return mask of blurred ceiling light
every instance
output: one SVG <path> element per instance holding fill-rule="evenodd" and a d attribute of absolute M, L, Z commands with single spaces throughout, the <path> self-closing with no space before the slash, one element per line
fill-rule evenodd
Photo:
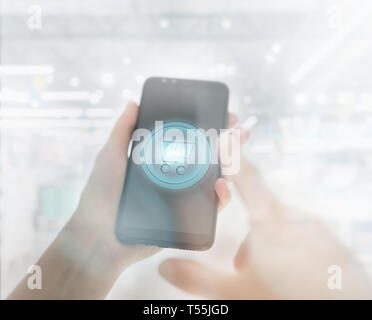
<path fill-rule="evenodd" d="M 271 64 L 275 61 L 275 59 L 273 55 L 271 54 L 267 54 L 266 57 L 265 56 L 267 62 Z"/>
<path fill-rule="evenodd" d="M 250 96 L 247 95 L 243 97 L 243 103 L 246 104 L 251 104 L 252 100 Z"/>
<path fill-rule="evenodd" d="M 36 102 L 45 101 L 90 101 L 92 95 L 97 95 L 100 99 L 104 94 L 100 92 L 98 95 L 97 92 L 92 93 L 88 91 L 40 91 L 42 92 L 37 91 L 37 99 L 34 98 L 30 99 L 30 92 L 22 91 L 16 91 L 6 88 L 4 88 L 0 93 L 0 101 L 16 102 L 21 103 L 29 103 L 33 106 L 36 106 Z"/>
<path fill-rule="evenodd" d="M 221 22 L 221 27 L 225 29 L 231 29 L 232 25 L 230 20 L 228 19 L 223 19 Z"/>
<path fill-rule="evenodd" d="M 53 73 L 54 72 L 54 68 L 52 66 L 48 65 L 1 65 L 0 68 L 0 76 L 5 76 L 26 75 L 48 75 Z"/>
<path fill-rule="evenodd" d="M 104 73 L 101 78 L 101 83 L 105 86 L 111 86 L 113 85 L 115 81 L 114 77 L 112 73 L 106 72 L 108 73 Z"/>
<path fill-rule="evenodd" d="M 342 6 L 338 5 L 333 5 L 328 8 L 328 27 L 331 29 L 341 29 L 343 24 L 343 10 Z"/>
<path fill-rule="evenodd" d="M 70 84 L 72 87 L 76 87 L 79 86 L 80 82 L 80 79 L 77 77 L 72 77 L 70 80 Z"/>
<path fill-rule="evenodd" d="M 258 122 L 258 118 L 255 116 L 249 116 L 249 117 L 245 119 L 242 121 L 240 121 L 231 128 L 232 129 L 241 128 L 245 128 L 243 129 L 249 130 L 253 128 L 257 123 Z"/>
<path fill-rule="evenodd" d="M 333 165 L 326 174 L 323 178 L 323 184 L 328 188 L 333 189 L 331 190 L 345 188 L 351 186 L 355 180 L 358 174 L 359 170 L 355 165 Z"/>
<path fill-rule="evenodd" d="M 361 94 L 361 99 L 362 103 L 370 103 L 372 99 L 370 98 L 372 98 L 371 94 L 370 94 L 366 92 L 365 92 Z"/>
<path fill-rule="evenodd" d="M 169 20 L 167 19 L 161 19 L 159 24 L 162 29 L 167 29 L 169 26 Z"/>
<path fill-rule="evenodd" d="M 281 49 L 281 48 L 280 44 L 277 43 L 273 45 L 272 48 L 273 53 L 277 54 L 280 53 Z"/>
<path fill-rule="evenodd" d="M 210 72 L 212 76 L 231 76 L 236 74 L 237 69 L 235 65 L 231 64 L 217 63 L 218 64 L 211 65 L 208 70 L 209 74 Z"/>
<path fill-rule="evenodd" d="M 306 95 L 302 93 L 299 93 L 295 95 L 295 101 L 296 105 L 301 106 L 301 105 L 305 105 L 306 104 L 308 100 Z"/>
<path fill-rule="evenodd" d="M 352 99 L 352 93 L 348 92 L 340 92 L 337 96 L 337 102 L 340 104 L 345 104 Z"/>
<path fill-rule="evenodd" d="M 317 93 L 316 100 L 320 105 L 324 105 L 328 103 L 328 98 L 326 94 L 324 93 L 319 93 L 318 95 Z"/>
<path fill-rule="evenodd" d="M 100 117 L 105 118 L 112 118 L 115 114 L 114 110 L 110 108 L 86 108 L 85 111 L 85 113 L 88 118 L 96 118 Z"/>
<path fill-rule="evenodd" d="M 3 118 L 8 118 L 12 119 L 17 118 L 73 118 L 81 118 L 84 114 L 89 118 L 98 118 L 96 117 L 110 118 L 114 116 L 114 110 L 110 108 L 52 108 L 40 108 L 35 110 L 28 108 L 0 108 L 0 116 Z"/>
<path fill-rule="evenodd" d="M 42 108 L 35 110 L 28 108 L 2 108 L 0 111 L 0 116 L 4 118 L 48 118 L 81 117 L 83 114 L 83 110 L 80 108 Z"/>
<path fill-rule="evenodd" d="M 321 62 L 341 43 L 360 25 L 368 18 L 371 13 L 372 7 L 367 10 L 362 10 L 360 14 L 354 17 L 354 19 L 338 33 L 334 38 L 329 41 L 314 54 L 308 59 L 291 75 L 289 80 L 290 84 L 295 85 L 301 81 L 304 78 Z"/>
<path fill-rule="evenodd" d="M 136 82 L 140 85 L 142 85 L 145 81 L 146 80 L 145 76 L 144 76 L 140 74 L 136 76 Z"/>
<path fill-rule="evenodd" d="M 45 78 L 46 83 L 49 84 L 53 83 L 54 79 L 55 78 L 51 75 L 47 75 Z"/>
<path fill-rule="evenodd" d="M 96 91 L 92 93 L 91 93 L 89 101 L 91 102 L 89 103 L 95 104 L 99 103 L 99 101 L 103 98 L 104 94 L 102 90 L 98 90 Z"/>
<path fill-rule="evenodd" d="M 227 65 L 226 70 L 227 75 L 234 75 L 236 72 L 236 67 L 233 65 Z"/>
<path fill-rule="evenodd" d="M 258 118 L 255 116 L 251 116 L 249 117 L 242 123 L 241 127 L 246 128 L 244 129 L 249 130 L 253 128 L 257 123 L 258 122 Z"/>
<path fill-rule="evenodd" d="M 33 99 L 29 101 L 29 103 L 32 108 L 39 108 L 40 106 L 41 105 L 39 100 Z"/>
<path fill-rule="evenodd" d="M 227 66 L 226 65 L 222 63 L 218 63 L 215 67 L 214 69 L 215 69 L 214 71 L 219 74 L 225 74 L 227 69 Z"/>
<path fill-rule="evenodd" d="M 70 120 L 62 119 L 37 119 L 39 120 L 31 119 L 0 119 L 0 128 L 10 128 L 31 129 L 38 128 L 36 129 L 45 128 L 53 128 L 51 129 L 60 128 L 110 128 L 112 125 L 112 119 L 68 119 Z"/>
<path fill-rule="evenodd" d="M 122 96 L 125 100 L 129 100 L 131 98 L 132 94 L 131 90 L 129 89 L 124 89 L 122 92 Z"/>
<path fill-rule="evenodd" d="M 41 97 L 42 100 L 47 101 L 89 101 L 90 99 L 91 93 L 88 91 L 45 91 L 40 93 Z"/>
<path fill-rule="evenodd" d="M 132 61 L 130 57 L 128 56 L 124 56 L 122 59 L 122 61 L 123 65 L 127 66 L 131 64 Z"/>
<path fill-rule="evenodd" d="M 0 90 L 0 101 L 6 102 L 10 102 L 25 103 L 29 102 L 30 98 L 30 96 L 28 92 L 24 91 L 15 91 L 9 88 L 3 88 L 1 92 Z"/>

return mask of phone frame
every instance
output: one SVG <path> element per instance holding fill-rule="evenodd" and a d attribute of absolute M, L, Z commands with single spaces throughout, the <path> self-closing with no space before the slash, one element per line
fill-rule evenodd
<path fill-rule="evenodd" d="M 213 214 L 212 229 L 210 234 L 176 232 L 172 231 L 167 231 L 155 229 L 139 228 L 119 228 L 118 223 L 115 226 L 115 233 L 117 237 L 122 243 L 130 245 L 151 245 L 166 248 L 171 248 L 202 251 L 209 249 L 213 245 L 215 238 L 218 203 L 218 198 L 215 193 L 215 202 L 213 210 Z M 197 82 L 208 83 L 221 86 L 226 90 L 226 106 L 224 107 L 223 124 L 223 128 L 227 128 L 228 113 L 229 89 L 226 84 L 217 81 L 197 80 L 181 79 L 158 77 L 151 77 L 146 80 L 143 87 L 143 91 L 148 82 L 153 81 L 159 81 L 166 83 L 174 84 L 178 82 Z M 142 114 L 141 106 L 139 109 L 135 129 L 138 129 L 137 125 Z M 133 164 L 129 155 L 127 169 L 128 173 Z M 126 173 L 122 193 L 126 192 L 124 189 L 127 182 L 127 175 Z M 221 172 L 220 165 L 218 163 L 218 177 L 221 177 Z M 142 93 L 140 105 L 142 104 L 143 95 Z M 133 146 L 130 146 L 131 149 L 129 154 L 131 155 Z M 187 189 L 197 188 L 197 186 L 193 186 Z M 139 233 L 145 236 L 138 237 Z M 173 238 L 178 240 L 168 240 Z M 174 192 L 176 191 L 169 190 L 169 192 Z"/>

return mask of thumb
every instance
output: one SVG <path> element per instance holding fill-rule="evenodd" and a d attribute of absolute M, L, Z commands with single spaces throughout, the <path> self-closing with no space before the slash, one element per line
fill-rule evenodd
<path fill-rule="evenodd" d="M 190 260 L 180 259 L 168 259 L 161 263 L 159 267 L 159 272 L 161 276 L 178 288 L 188 293 L 210 299 L 217 299 L 228 298 L 234 293 L 231 289 L 235 277 L 226 275 L 219 273 Z"/>
<path fill-rule="evenodd" d="M 138 106 L 133 102 L 129 102 L 124 113 L 120 116 L 115 125 L 106 144 L 103 147 L 97 156 L 93 169 L 82 194 L 80 204 L 85 206 L 106 208 L 106 211 L 115 211 L 120 198 L 127 164 L 127 154 L 129 143 L 131 139 L 132 133 L 136 123 L 138 111 Z M 107 210 L 107 205 L 111 209 Z"/>
<path fill-rule="evenodd" d="M 271 219 L 273 221 L 277 221 L 281 217 L 282 207 L 280 202 L 271 191 L 266 184 L 258 169 L 252 164 L 241 154 L 240 161 L 240 170 L 238 174 L 232 176 L 231 178 L 235 186 L 243 201 L 250 210 L 250 222 L 259 221 Z"/>
<path fill-rule="evenodd" d="M 136 103 L 132 101 L 130 101 L 127 106 L 125 112 L 120 116 L 115 125 L 111 133 L 108 143 L 115 146 L 121 150 L 127 151 L 132 135 L 134 129 L 136 124 L 138 112 L 138 107 Z"/>

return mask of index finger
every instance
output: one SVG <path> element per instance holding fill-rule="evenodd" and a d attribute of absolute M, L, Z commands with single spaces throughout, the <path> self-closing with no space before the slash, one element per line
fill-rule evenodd
<path fill-rule="evenodd" d="M 280 213 L 280 203 L 268 187 L 265 182 L 258 169 L 253 165 L 243 156 L 241 156 L 239 173 L 230 177 L 232 181 L 233 181 L 240 196 L 250 212 L 250 220 L 259 220 L 278 217 Z"/>

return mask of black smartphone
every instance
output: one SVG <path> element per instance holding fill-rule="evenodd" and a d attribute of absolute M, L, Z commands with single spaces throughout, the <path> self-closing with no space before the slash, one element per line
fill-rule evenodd
<path fill-rule="evenodd" d="M 140 132 L 138 140 L 133 140 L 123 189 L 116 222 L 116 234 L 119 240 L 126 244 L 142 244 L 193 250 L 205 250 L 213 245 L 215 234 L 217 208 L 218 200 L 215 191 L 215 183 L 221 174 L 218 156 L 216 161 L 212 161 L 211 153 L 216 143 L 216 136 L 208 133 L 219 132 L 227 127 L 227 111 L 229 92 L 228 87 L 220 82 L 151 77 L 144 84 L 135 133 Z M 202 155 L 203 161 L 188 161 L 190 155 Z M 184 139 L 178 139 L 180 132 Z M 168 133 L 168 139 L 164 138 Z"/>

